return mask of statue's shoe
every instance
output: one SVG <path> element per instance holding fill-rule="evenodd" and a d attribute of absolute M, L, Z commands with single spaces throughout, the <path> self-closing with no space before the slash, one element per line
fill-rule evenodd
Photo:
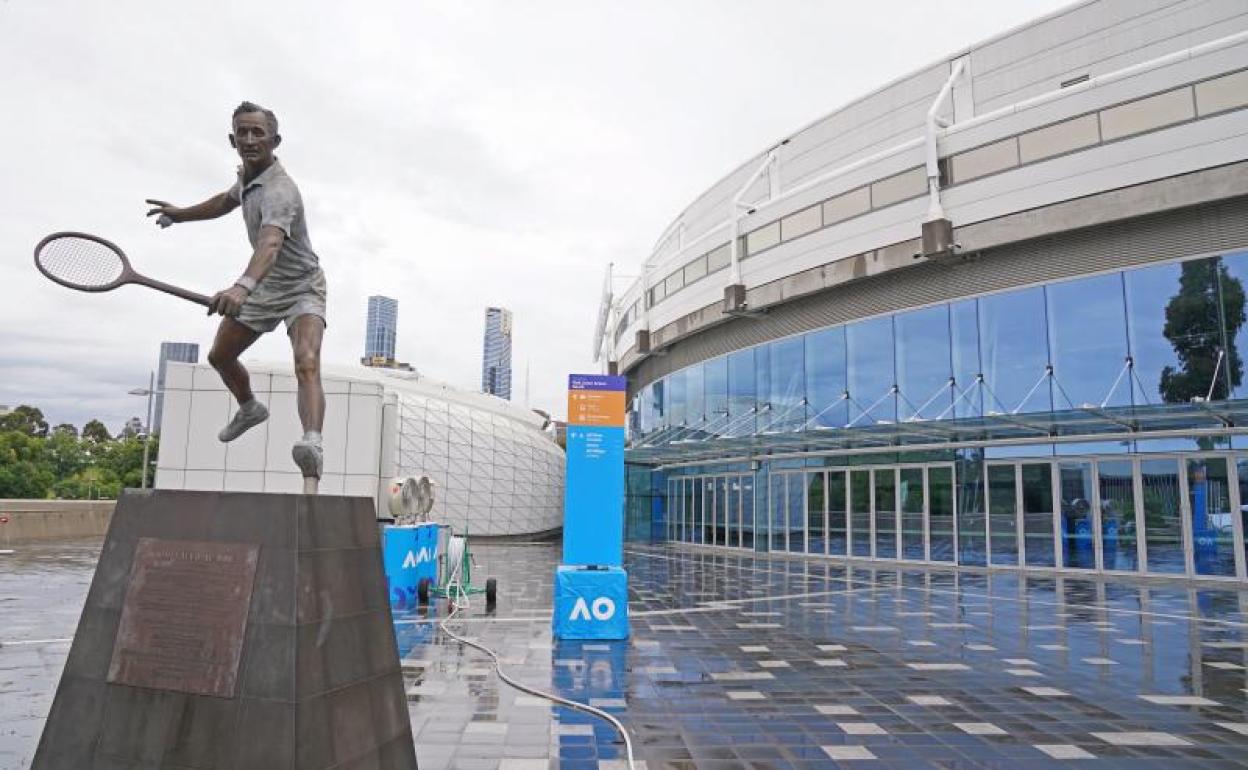
<path fill-rule="evenodd" d="M 251 408 L 240 408 L 229 423 L 219 432 L 218 437 L 221 442 L 229 442 L 237 438 L 249 429 L 264 422 L 269 416 L 269 412 L 265 406 L 256 400 Z"/>
<path fill-rule="evenodd" d="M 300 469 L 302 474 L 306 478 L 320 478 L 322 474 L 323 462 L 323 449 L 321 444 L 302 440 L 295 443 L 292 448 L 292 457 Z"/>

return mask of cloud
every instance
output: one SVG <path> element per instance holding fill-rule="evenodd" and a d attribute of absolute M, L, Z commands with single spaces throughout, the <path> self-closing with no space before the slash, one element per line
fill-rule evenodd
<path fill-rule="evenodd" d="M 513 390 L 522 399 L 525 365 L 532 370 L 531 404 L 562 414 L 566 373 L 594 369 L 589 348 L 603 268 L 615 260 L 618 273 L 632 273 L 671 218 L 719 177 L 784 134 L 899 75 L 1061 4 L 1056 0 L 1013 3 L 885 0 L 863 6 L 796 0 L 763 4 L 719 1 L 605 3 L 241 2 L 192 5 L 120 0 L 105 3 L 11 0 L 0 4 L 0 48 L 6 55 L 6 119 L 0 123 L 0 177 L 7 181 L 0 211 L 0 281 L 12 299 L 0 306 L 0 403 L 34 402 L 58 422 L 101 417 L 115 427 L 142 407 L 124 391 L 144 384 L 163 340 L 197 341 L 206 352 L 216 325 L 196 307 L 133 287 L 102 296 L 75 294 L 44 281 L 31 266 L 30 247 L 52 229 L 87 229 L 119 242 L 144 273 L 207 293 L 231 283 L 250 256 L 239 217 L 158 231 L 143 216 L 147 196 L 190 204 L 226 188 L 237 162 L 225 140 L 230 110 L 244 98 L 277 110 L 285 141 L 279 153 L 304 194 L 313 242 L 328 273 L 330 323 L 325 360 L 352 363 L 362 354 L 366 296 L 381 293 L 400 299 L 398 354 L 431 376 L 473 389 L 478 386 L 484 306 L 501 304 L 516 311 Z M 277 333 L 261 340 L 250 353 L 258 359 L 288 360 L 288 342 Z"/>

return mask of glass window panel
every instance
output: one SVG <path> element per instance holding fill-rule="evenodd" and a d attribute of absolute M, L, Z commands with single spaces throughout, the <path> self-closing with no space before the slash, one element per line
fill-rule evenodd
<path fill-rule="evenodd" d="M 850 398 L 850 418 L 855 426 L 867 426 L 881 420 L 891 422 L 896 420 L 896 397 L 888 393 L 895 383 L 892 317 L 883 317 L 847 325 L 846 330 L 847 358 L 848 366 L 847 379 Z"/>
<path fill-rule="evenodd" d="M 729 506 L 728 501 L 728 479 L 724 477 L 716 478 L 715 491 L 716 495 L 715 506 L 714 544 L 720 546 L 727 546 L 727 523 Z"/>
<path fill-rule="evenodd" d="M 1196 99 L 1198 111 L 1202 117 L 1217 112 L 1238 108 L 1248 105 L 1248 70 L 1242 70 L 1238 72 L 1204 81 L 1195 85 Z"/>
<path fill-rule="evenodd" d="M 733 548 L 740 547 L 741 511 L 741 477 L 737 475 L 727 477 L 727 494 L 726 545 Z"/>
<path fill-rule="evenodd" d="M 836 555 L 846 555 L 848 545 L 847 536 L 846 473 L 841 470 L 832 470 L 827 473 L 827 483 L 826 498 L 828 506 L 828 553 Z"/>
<path fill-rule="evenodd" d="M 1248 251 L 1222 257 L 1223 268 L 1219 279 L 1222 314 L 1226 330 L 1226 338 L 1229 342 L 1223 366 L 1223 379 L 1219 384 L 1219 390 L 1225 386 L 1225 381 L 1229 379 L 1232 391 L 1238 399 L 1248 397 L 1248 385 L 1245 381 L 1244 362 L 1248 354 L 1248 326 L 1245 322 L 1245 286 L 1248 281 Z M 1221 398 L 1221 393 L 1215 389 L 1214 398 Z"/>
<path fill-rule="evenodd" d="M 1021 465 L 1024 531 L 1025 559 L 1027 566 L 1038 566 L 1055 567 L 1054 522 L 1052 483 L 1052 466 L 1047 462 Z"/>
<path fill-rule="evenodd" d="M 952 375 L 949 324 L 949 306 L 942 305 L 901 314 L 895 316 L 897 382 L 900 392 L 897 406 L 900 419 L 904 420 L 914 416 L 931 419 L 947 411 L 953 399 L 948 381 Z"/>
<path fill-rule="evenodd" d="M 780 231 L 779 222 L 775 221 L 745 235 L 745 251 L 748 256 L 752 256 L 766 249 L 777 245 L 780 241 Z"/>
<path fill-rule="evenodd" d="M 1139 571 L 1138 559 L 1133 468 L 1130 460 L 1102 461 L 1097 464 L 1100 499 L 1102 566 L 1104 570 Z"/>
<path fill-rule="evenodd" d="M 928 468 L 928 483 L 930 534 L 930 558 L 934 561 L 955 562 L 953 472 L 952 467 L 940 466 Z"/>
<path fill-rule="evenodd" d="M 685 506 L 685 543 L 698 543 L 698 520 L 701 516 L 701 479 L 685 479 L 685 494 L 689 495 L 688 502 Z"/>
<path fill-rule="evenodd" d="M 741 476 L 741 502 L 742 520 L 741 547 L 751 549 L 755 547 L 755 519 L 754 480 L 753 476 Z"/>
<path fill-rule="evenodd" d="M 899 472 L 899 492 L 902 514 L 901 557 L 908 560 L 926 560 L 925 545 L 926 538 L 925 527 L 924 475 L 922 468 L 902 468 Z"/>
<path fill-rule="evenodd" d="M 707 260 L 705 254 L 687 264 L 684 268 L 684 281 L 686 285 L 703 277 L 707 274 Z"/>
<path fill-rule="evenodd" d="M 996 398 L 986 394 L 984 408 L 990 412 L 1011 412 L 1017 409 L 1024 412 L 1049 411 L 1052 405 L 1049 383 L 1042 381 L 1048 361 L 1044 290 L 1038 287 L 979 298 L 980 350 L 986 384 Z"/>
<path fill-rule="evenodd" d="M 991 564 L 1018 564 L 1017 519 L 1017 491 L 1014 465 L 991 465 L 987 469 L 988 485 L 988 501 L 990 552 Z"/>
<path fill-rule="evenodd" d="M 1093 496 L 1091 464 L 1084 462 L 1061 462 L 1059 466 L 1059 481 L 1061 497 L 1060 538 L 1062 546 L 1063 563 L 1066 568 L 1095 569 L 1093 510 Z"/>
<path fill-rule="evenodd" d="M 1248 459 L 1242 459 L 1237 460 L 1237 472 L 1239 491 L 1241 526 L 1241 531 L 1244 535 L 1245 561 L 1248 562 L 1248 504 L 1245 503 L 1248 499 Z"/>
<path fill-rule="evenodd" d="M 712 477 L 707 477 L 702 480 L 704 494 L 702 511 L 700 543 L 713 544 L 714 540 L 715 515 L 717 504 L 717 498 L 716 479 Z"/>
<path fill-rule="evenodd" d="M 756 376 L 754 362 L 754 349 L 749 349 L 728 355 L 728 398 L 727 405 L 729 418 L 722 432 L 726 435 L 738 436 L 752 434 L 755 429 L 755 419 L 750 412 L 756 407 Z"/>
<path fill-rule="evenodd" d="M 684 284 L 683 271 L 679 270 L 666 278 L 664 282 L 664 292 L 667 297 L 680 290 Z"/>
<path fill-rule="evenodd" d="M 755 391 L 757 395 L 758 407 L 759 412 L 756 418 L 757 430 L 765 429 L 768 420 L 774 417 L 774 412 L 770 411 L 771 385 L 771 345 L 760 345 L 754 348 L 755 382 Z"/>
<path fill-rule="evenodd" d="M 806 473 L 807 493 L 806 503 L 807 516 L 808 552 L 823 555 L 826 546 L 825 527 L 826 523 L 825 508 L 827 502 L 825 498 L 825 474 L 821 471 Z"/>
<path fill-rule="evenodd" d="M 688 425 L 686 407 L 686 381 L 685 372 L 681 371 L 668 376 L 665 380 L 668 400 L 668 425 L 674 427 L 684 427 Z M 672 436 L 679 431 L 673 431 Z"/>
<path fill-rule="evenodd" d="M 805 350 L 806 393 L 809 401 L 809 426 L 842 427 L 848 422 L 849 407 L 843 396 L 846 386 L 846 355 L 844 327 L 836 327 L 808 334 L 804 336 Z"/>
<path fill-rule="evenodd" d="M 714 272 L 729 266 L 731 259 L 731 243 L 726 243 L 708 253 L 707 258 L 709 272 Z"/>
<path fill-rule="evenodd" d="M 1235 575 L 1236 571 L 1234 554 L 1233 523 L 1231 512 L 1228 465 L 1225 458 L 1209 457 L 1187 459 L 1188 500 L 1191 513 L 1194 563 L 1196 575 Z"/>
<path fill-rule="evenodd" d="M 959 564 L 983 566 L 987 564 L 987 529 L 984 469 L 981 454 L 973 451 L 962 452 L 956 465 L 958 520 Z"/>
<path fill-rule="evenodd" d="M 788 533 L 787 548 L 790 552 L 803 552 L 806 548 L 805 543 L 807 512 L 805 506 L 806 499 L 805 478 L 805 473 L 787 474 L 788 517 L 787 526 Z"/>
<path fill-rule="evenodd" d="M 896 474 L 893 468 L 877 470 L 873 472 L 875 492 L 874 508 L 875 518 L 875 558 L 897 558 L 897 511 Z"/>
<path fill-rule="evenodd" d="M 978 309 L 977 300 L 972 299 L 954 303 L 949 306 L 950 318 L 951 357 L 956 384 L 955 407 L 946 417 L 982 416 L 984 397 L 980 388 L 976 387 L 976 378 L 982 370 L 980 361 Z"/>
<path fill-rule="evenodd" d="M 1100 111 L 1102 135 L 1104 142 L 1195 118 L 1195 107 L 1191 87 L 1185 87 L 1147 97 Z"/>
<path fill-rule="evenodd" d="M 804 342 L 802 337 L 791 337 L 770 344 L 770 396 L 768 400 L 773 409 L 764 422 L 766 431 L 797 431 L 807 420 L 803 405 L 805 381 L 804 368 Z"/>
<path fill-rule="evenodd" d="M 652 384 L 653 392 L 653 397 L 651 402 L 653 429 L 658 430 L 667 427 L 669 418 L 669 406 L 666 394 L 667 390 L 665 380 L 660 380 Z"/>
<path fill-rule="evenodd" d="M 1160 383 L 1164 372 L 1177 373 L 1179 365 L 1174 346 L 1166 335 L 1166 307 L 1179 298 L 1182 266 L 1178 264 L 1167 264 L 1154 267 L 1128 271 L 1124 275 L 1126 289 L 1129 341 L 1134 364 L 1133 399 L 1136 404 L 1155 404 L 1164 401 Z M 1196 334 L 1203 337 L 1217 326 L 1209 326 Z"/>
<path fill-rule="evenodd" d="M 870 472 L 865 470 L 850 471 L 850 500 L 851 522 L 852 556 L 871 557 L 871 535 Z"/>
<path fill-rule="evenodd" d="M 707 432 L 716 435 L 721 435 L 728 421 L 728 360 L 725 356 L 706 362 L 704 366 L 704 409 L 707 421 L 704 427 Z"/>
<path fill-rule="evenodd" d="M 698 364 L 689 367 L 684 370 L 685 380 L 685 423 L 693 429 L 683 434 L 678 438 L 698 438 L 707 423 L 705 404 L 704 365 Z"/>
<path fill-rule="evenodd" d="M 1056 383 L 1053 398 L 1058 409 L 1077 408 L 1085 404 L 1115 406 L 1131 404 L 1131 389 L 1124 371 L 1127 355 L 1126 323 L 1122 276 L 1117 273 L 1049 285 L 1046 289 L 1051 361 L 1054 365 Z"/>
<path fill-rule="evenodd" d="M 770 496 L 770 516 L 768 524 L 768 551 L 786 551 L 787 517 L 787 478 L 784 474 L 772 473 L 769 480 Z"/>
<path fill-rule="evenodd" d="M 1145 459 L 1140 461 L 1147 568 L 1152 573 L 1182 574 L 1186 572 L 1186 559 L 1183 544 L 1182 510 L 1178 461 L 1173 459 Z"/>
<path fill-rule="evenodd" d="M 1019 137 L 1020 145 L 1020 158 L 1023 164 L 1079 149 L 1099 142 L 1099 124 L 1096 114 L 1090 114 L 1023 134 Z"/>

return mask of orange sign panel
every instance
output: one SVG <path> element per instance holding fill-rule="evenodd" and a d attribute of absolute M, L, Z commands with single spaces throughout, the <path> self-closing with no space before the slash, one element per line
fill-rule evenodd
<path fill-rule="evenodd" d="M 625 392 L 621 391 L 587 390 L 573 390 L 568 393 L 568 425 L 585 426 L 624 427 L 626 418 Z"/>

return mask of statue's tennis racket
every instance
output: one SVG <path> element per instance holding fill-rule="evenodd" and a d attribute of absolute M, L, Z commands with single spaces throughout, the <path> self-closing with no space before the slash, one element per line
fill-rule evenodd
<path fill-rule="evenodd" d="M 88 292 L 106 292 L 128 284 L 142 285 L 205 306 L 210 304 L 209 297 L 144 276 L 133 270 L 124 252 L 110 241 L 90 234 L 75 232 L 58 232 L 43 238 L 35 248 L 34 257 L 36 266 L 45 277 L 70 289 Z"/>

